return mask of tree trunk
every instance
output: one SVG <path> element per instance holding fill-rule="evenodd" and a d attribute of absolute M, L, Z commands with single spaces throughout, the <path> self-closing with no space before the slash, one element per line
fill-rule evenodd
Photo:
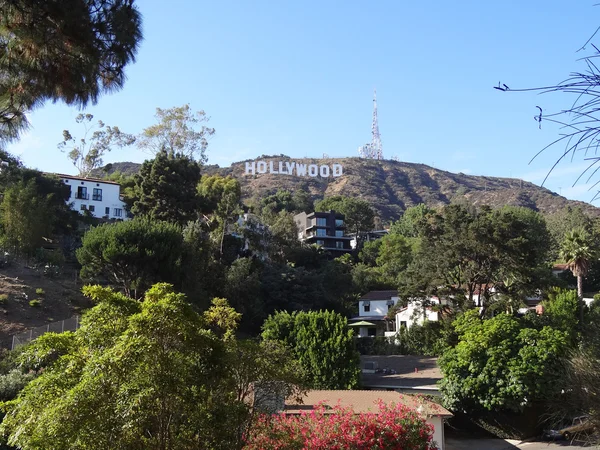
<path fill-rule="evenodd" d="M 583 327 L 583 313 L 584 309 L 583 290 L 583 278 L 581 274 L 577 275 L 577 290 L 579 302 L 579 316 L 580 326 Z"/>

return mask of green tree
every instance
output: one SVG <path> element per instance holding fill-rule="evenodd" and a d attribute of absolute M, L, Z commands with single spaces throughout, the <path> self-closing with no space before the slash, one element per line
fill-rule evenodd
<path fill-rule="evenodd" d="M 577 292 L 580 303 L 580 320 L 583 321 L 583 279 L 587 274 L 591 261 L 594 256 L 594 252 L 591 245 L 591 238 L 583 229 L 576 229 L 567 233 L 561 246 L 560 256 L 567 265 L 573 274 L 577 279 Z"/>
<path fill-rule="evenodd" d="M 336 196 L 332 197 L 328 197 L 315 204 L 315 211 L 325 211 L 334 210 L 345 215 L 345 225 L 348 232 L 356 234 L 359 239 L 361 235 L 373 229 L 374 225 L 374 212 L 371 207 L 369 202 L 365 200 L 349 197 Z"/>
<path fill-rule="evenodd" d="M 559 375 L 557 362 L 568 350 L 567 333 L 546 326 L 540 330 L 522 327 L 518 319 L 506 314 L 499 314 L 493 318 L 484 320 L 480 319 L 476 310 L 470 310 L 455 321 L 455 329 L 458 335 L 458 344 L 453 349 L 446 350 L 438 362 L 444 376 L 440 384 L 440 388 L 445 406 L 453 410 L 459 410 L 473 413 L 481 410 L 498 411 L 513 411 L 518 412 L 544 399 L 556 388 Z"/>
<path fill-rule="evenodd" d="M 421 235 L 429 217 L 434 214 L 435 211 L 424 204 L 420 204 L 406 209 L 399 220 L 393 223 L 390 229 L 390 234 L 399 234 L 408 238 L 415 238 Z"/>
<path fill-rule="evenodd" d="M 158 123 L 144 129 L 139 137 L 138 146 L 156 155 L 163 150 L 170 154 L 181 154 L 191 159 L 195 159 L 201 164 L 206 162 L 206 149 L 208 145 L 208 138 L 214 134 L 215 130 L 204 125 L 198 126 L 205 123 L 209 120 L 204 111 L 192 112 L 188 103 L 182 106 L 166 109 L 156 108 L 155 116 Z"/>
<path fill-rule="evenodd" d="M 83 107 L 90 103 L 96 103 L 101 94 L 118 90 L 123 87 L 125 80 L 125 66 L 134 61 L 138 46 L 142 39 L 141 16 L 133 1 L 115 0 L 94 0 L 83 2 L 76 0 L 46 2 L 19 0 L 1 0 L 0 5 L 0 117 L 0 146 L 8 140 L 16 138 L 21 130 L 27 126 L 26 113 L 48 101 L 63 101 L 68 104 Z"/>
<path fill-rule="evenodd" d="M 143 163 L 139 173 L 135 177 L 135 194 L 136 198 L 131 209 L 132 213 L 138 215 L 145 215 L 154 220 L 164 220 L 184 225 L 189 221 L 197 218 L 200 206 L 196 190 L 200 177 L 200 166 L 192 159 L 181 154 L 174 154 L 163 150 L 159 152 L 153 160 L 148 160 Z"/>
<path fill-rule="evenodd" d="M 228 225 L 237 220 L 242 212 L 241 207 L 241 189 L 239 181 L 230 176 L 224 177 L 217 175 L 203 177 L 197 188 L 202 203 L 206 212 L 211 214 L 217 226 L 220 252 L 223 254 L 225 236 L 228 230 Z"/>
<path fill-rule="evenodd" d="M 579 302 L 577 292 L 573 290 L 567 290 L 555 289 L 550 291 L 548 300 L 542 302 L 544 309 L 544 314 L 549 317 L 551 326 L 559 330 L 566 332 L 570 338 L 570 343 L 575 345 L 577 333 Z"/>
<path fill-rule="evenodd" d="M 568 206 L 545 216 L 547 226 L 551 239 L 551 256 L 554 261 L 560 259 L 560 248 L 567 234 L 574 229 L 584 229 L 588 234 L 593 234 L 594 222 L 584 211 L 581 207 L 572 207 Z"/>
<path fill-rule="evenodd" d="M 20 181 L 6 190 L 0 208 L 0 223 L 2 227 L 2 235 L 4 243 L 11 251 L 29 257 L 33 255 L 36 249 L 40 247 L 44 238 L 50 238 L 57 218 L 51 199 L 52 194 L 44 195 L 39 192 L 36 182 L 32 179 L 27 182 Z"/>
<path fill-rule="evenodd" d="M 247 425 L 253 403 L 248 398 L 248 378 L 252 375 L 273 387 L 274 376 L 285 386 L 290 379 L 289 360 L 281 351 L 261 352 L 230 339 L 222 340 L 208 329 L 210 324 L 190 306 L 183 295 L 175 293 L 170 285 L 158 284 L 147 291 L 143 302 L 137 302 L 107 289 L 98 287 L 86 287 L 85 291 L 98 304 L 83 318 L 81 328 L 70 336 L 71 346 L 22 391 L 18 398 L 5 405 L 6 415 L 1 431 L 8 436 L 9 443 L 24 449 L 46 448 L 50 441 L 53 449 L 92 448 L 132 449 L 233 449 L 241 447 L 241 437 Z M 279 391 L 283 395 L 291 391 L 289 387 L 281 387 Z M 221 312 L 227 308 L 226 304 L 218 303 Z M 217 314 L 209 309 L 208 316 Z"/>
<path fill-rule="evenodd" d="M 183 261 L 185 250 L 182 232 L 179 226 L 165 222 L 156 221 L 146 218 L 137 218 L 129 221 L 105 224 L 92 228 L 84 235 L 81 248 L 76 251 L 77 258 L 82 267 L 80 275 L 83 279 L 94 280 L 101 276 L 118 286 L 122 287 L 126 295 L 136 296 L 142 293 L 154 283 L 161 281 L 170 282 L 177 285 L 181 282 Z"/>
<path fill-rule="evenodd" d="M 411 260 L 412 254 L 411 247 L 408 241 L 400 234 L 389 234 L 380 239 L 379 251 L 376 260 L 377 265 L 380 269 L 380 271 L 385 280 L 396 286 L 399 284 L 399 278 L 406 269 Z"/>
<path fill-rule="evenodd" d="M 543 218 L 536 212 L 523 208 L 507 207 L 496 210 L 485 207 L 478 210 L 460 205 L 449 205 L 437 214 L 430 216 L 426 230 L 422 236 L 401 285 L 401 289 L 406 296 L 427 297 L 431 295 L 443 296 L 456 302 L 463 308 L 472 307 L 475 294 L 479 293 L 479 305 L 486 309 L 492 300 L 492 288 L 503 289 L 510 295 L 520 295 L 533 292 L 540 287 L 543 271 L 548 262 L 548 234 Z"/>
<path fill-rule="evenodd" d="M 68 151 L 67 155 L 69 159 L 78 170 L 81 177 L 89 177 L 93 170 L 100 168 L 103 164 L 103 156 L 107 153 L 111 151 L 113 146 L 123 147 L 135 143 L 135 136 L 121 132 L 119 128 L 105 125 L 100 119 L 97 126 L 89 125 L 93 119 L 93 114 L 79 114 L 74 121 L 79 124 L 83 124 L 84 132 L 82 137 L 78 139 L 72 136 L 68 130 L 63 130 L 63 141 L 57 145 L 61 151 Z"/>
<path fill-rule="evenodd" d="M 272 340 L 282 342 L 291 349 L 295 357 L 306 372 L 307 384 L 313 389 L 351 389 L 358 386 L 360 370 L 359 365 L 359 356 L 355 346 L 352 330 L 348 328 L 347 320 L 339 314 L 328 311 L 312 311 L 308 312 L 279 312 L 269 317 L 264 323 L 262 336 L 264 340 Z"/>

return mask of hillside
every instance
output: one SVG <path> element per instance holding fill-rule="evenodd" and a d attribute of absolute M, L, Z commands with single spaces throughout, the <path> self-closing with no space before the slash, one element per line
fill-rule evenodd
<path fill-rule="evenodd" d="M 369 160 L 358 158 L 321 159 L 301 158 L 290 158 L 286 156 L 273 156 L 238 162 L 228 167 L 206 166 L 204 172 L 210 174 L 231 175 L 240 180 L 245 199 L 272 193 L 279 189 L 295 190 L 300 189 L 308 190 L 316 200 L 325 196 L 342 195 L 360 197 L 370 202 L 383 221 L 396 220 L 406 208 L 421 203 L 434 207 L 457 201 L 465 201 L 477 205 L 489 205 L 496 208 L 505 205 L 525 206 L 548 214 L 568 206 L 580 206 L 590 214 L 595 216 L 600 215 L 600 209 L 584 202 L 569 200 L 545 188 L 517 179 L 457 174 L 419 164 L 387 160 Z M 331 176 L 327 178 L 267 173 L 250 175 L 245 174 L 246 162 L 260 161 L 274 162 L 276 168 L 281 160 L 285 168 L 285 162 L 324 165 L 342 164 L 343 175 L 335 178 Z M 129 174 L 135 171 L 135 163 L 114 163 L 109 171 L 121 170 L 121 165 Z"/>

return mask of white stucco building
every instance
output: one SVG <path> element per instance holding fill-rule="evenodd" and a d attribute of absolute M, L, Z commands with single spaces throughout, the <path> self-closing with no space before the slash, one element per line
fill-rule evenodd
<path fill-rule="evenodd" d="M 440 300 L 436 297 L 429 298 L 424 306 L 421 300 L 410 300 L 406 306 L 396 310 L 394 317 L 387 317 L 390 309 L 397 305 L 399 299 L 398 292 L 394 290 L 386 290 L 384 291 L 371 291 L 361 297 L 359 301 L 359 315 L 350 319 L 350 324 L 358 329 L 357 336 L 362 337 L 384 336 L 392 337 L 402 328 L 409 328 L 415 324 L 421 325 L 425 320 L 432 321 L 438 321 L 440 312 L 436 305 L 440 305 Z"/>
<path fill-rule="evenodd" d="M 120 185 L 115 182 L 91 178 L 86 178 L 62 174 L 58 174 L 58 176 L 64 184 L 70 187 L 71 193 L 70 197 L 68 201 L 72 208 L 82 214 L 87 210 L 93 217 L 98 218 L 124 220 L 128 219 L 124 203 L 120 197 Z"/>

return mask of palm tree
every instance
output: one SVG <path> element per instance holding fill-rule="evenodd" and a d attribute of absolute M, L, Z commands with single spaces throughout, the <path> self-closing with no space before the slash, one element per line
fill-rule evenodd
<path fill-rule="evenodd" d="M 583 322 L 583 278 L 587 275 L 593 255 L 590 236 L 582 229 L 576 229 L 567 233 L 561 246 L 560 255 L 573 274 L 577 279 L 577 289 L 580 305 L 580 321 Z"/>

